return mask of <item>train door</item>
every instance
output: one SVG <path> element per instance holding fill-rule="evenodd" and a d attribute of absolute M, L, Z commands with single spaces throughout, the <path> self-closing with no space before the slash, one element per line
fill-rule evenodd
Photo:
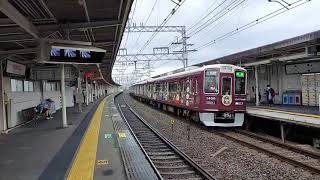
<path fill-rule="evenodd" d="M 191 95 L 190 100 L 190 104 L 193 108 L 194 107 L 195 99 L 195 77 L 191 77 L 190 80 L 190 88 L 191 86 L 190 90 L 191 89 L 190 93 Z"/>
<path fill-rule="evenodd" d="M 194 93 L 194 105 L 197 109 L 198 108 L 200 103 L 199 88 L 199 81 L 197 76 L 194 80 L 195 80 L 194 85 L 195 86 Z"/>
<path fill-rule="evenodd" d="M 186 88 L 185 92 L 186 90 L 185 101 L 186 106 L 190 106 L 191 98 L 191 93 L 192 89 L 191 91 L 192 87 L 191 84 L 191 80 L 189 77 L 188 80 L 187 78 L 185 82 L 186 86 Z"/>
<path fill-rule="evenodd" d="M 164 97 L 165 101 L 168 101 L 169 99 L 169 83 L 167 82 L 165 82 L 165 93 Z"/>
<path fill-rule="evenodd" d="M 233 95 L 233 88 L 232 84 L 233 80 L 232 74 L 228 75 L 222 75 L 221 78 L 221 102 L 223 106 L 227 107 L 231 105 L 232 103 Z"/>

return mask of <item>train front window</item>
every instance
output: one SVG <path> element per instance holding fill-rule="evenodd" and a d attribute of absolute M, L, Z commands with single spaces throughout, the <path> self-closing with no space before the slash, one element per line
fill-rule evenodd
<path fill-rule="evenodd" d="M 232 79 L 229 77 L 224 77 L 222 80 L 222 95 L 231 95 Z"/>
<path fill-rule="evenodd" d="M 236 71 L 235 74 L 235 94 L 245 94 L 245 88 L 246 84 L 245 83 L 246 77 L 246 73 L 242 71 Z"/>
<path fill-rule="evenodd" d="M 218 93 L 218 86 L 219 82 L 218 75 L 217 71 L 212 70 L 208 70 L 206 71 L 205 72 L 205 80 L 204 87 L 205 93 Z"/>

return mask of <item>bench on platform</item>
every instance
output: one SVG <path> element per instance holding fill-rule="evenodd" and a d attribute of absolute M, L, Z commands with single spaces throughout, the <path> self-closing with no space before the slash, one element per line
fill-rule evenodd
<path fill-rule="evenodd" d="M 44 116 L 42 115 L 41 114 L 36 112 L 36 107 L 32 107 L 30 108 L 24 109 L 21 111 L 21 115 L 24 121 L 25 122 L 34 121 L 35 123 L 36 126 L 37 121 Z"/>

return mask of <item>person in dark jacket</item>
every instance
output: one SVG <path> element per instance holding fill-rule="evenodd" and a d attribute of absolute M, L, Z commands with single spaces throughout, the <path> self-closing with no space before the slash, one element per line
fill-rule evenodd
<path fill-rule="evenodd" d="M 274 101 L 275 92 L 273 88 L 272 89 L 270 85 L 267 85 L 267 89 L 266 92 L 267 98 L 269 105 L 273 105 L 274 103 L 274 102 L 273 99 Z"/>

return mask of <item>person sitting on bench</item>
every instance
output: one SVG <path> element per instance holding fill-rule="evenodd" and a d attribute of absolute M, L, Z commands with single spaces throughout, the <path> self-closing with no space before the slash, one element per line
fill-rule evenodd
<path fill-rule="evenodd" d="M 53 101 L 50 99 L 46 99 L 42 101 L 41 100 L 40 104 L 37 105 L 36 109 L 37 113 L 39 113 L 45 116 L 47 118 L 45 119 L 50 119 L 54 117 L 51 117 L 50 112 L 50 103 Z"/>

